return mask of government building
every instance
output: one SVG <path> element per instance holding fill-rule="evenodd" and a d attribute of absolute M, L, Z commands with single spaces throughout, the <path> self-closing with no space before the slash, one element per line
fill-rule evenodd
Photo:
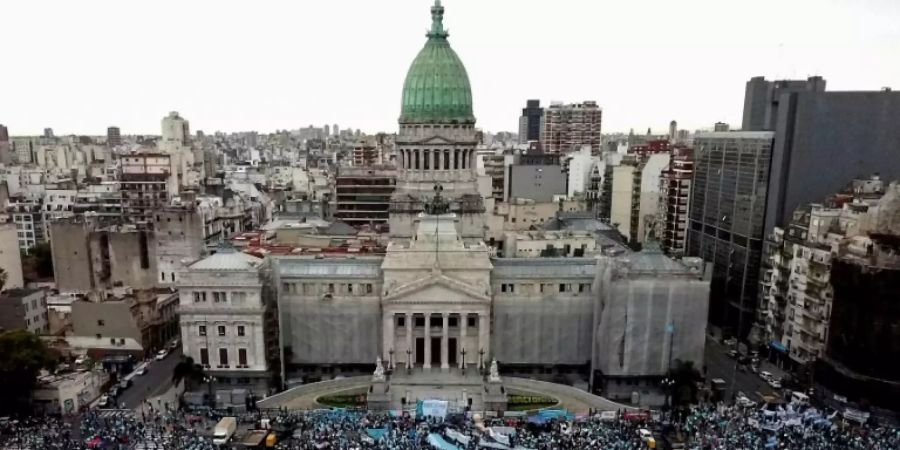
<path fill-rule="evenodd" d="M 326 380 L 341 376 L 371 374 L 379 357 L 387 370 L 411 373 L 445 373 L 486 367 L 496 360 L 501 372 L 569 383 L 612 398 L 629 398 L 634 391 L 653 391 L 675 359 L 702 365 L 709 290 L 707 271 L 699 259 L 672 260 L 652 248 L 636 254 L 604 237 L 596 228 L 578 227 L 561 217 L 555 220 L 556 229 L 514 236 L 524 250 L 501 257 L 485 242 L 485 207 L 476 185 L 475 152 L 476 139 L 471 86 L 464 66 L 450 45 L 443 24 L 444 9 L 438 0 L 431 9 L 432 24 L 424 47 L 412 63 L 403 87 L 398 139 L 398 182 L 390 203 L 390 240 L 382 253 L 267 255 L 263 258 L 226 249 L 189 266 L 179 278 L 181 332 L 185 354 L 203 365 L 219 384 L 248 387 L 263 395 L 296 383 Z M 527 256 L 527 242 L 544 238 L 540 255 Z"/>

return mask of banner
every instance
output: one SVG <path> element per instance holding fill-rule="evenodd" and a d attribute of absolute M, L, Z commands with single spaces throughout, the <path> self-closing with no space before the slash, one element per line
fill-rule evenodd
<path fill-rule="evenodd" d="M 424 417 L 435 417 L 443 419 L 446 417 L 448 409 L 448 402 L 443 400 L 422 400 L 421 410 Z"/>
<path fill-rule="evenodd" d="M 469 442 L 470 442 L 471 438 L 453 429 L 448 428 L 446 431 L 447 436 L 452 439 L 458 442 L 464 446 L 468 446 Z"/>

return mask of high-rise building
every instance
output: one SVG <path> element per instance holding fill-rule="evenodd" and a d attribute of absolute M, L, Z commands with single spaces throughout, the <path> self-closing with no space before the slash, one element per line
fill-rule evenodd
<path fill-rule="evenodd" d="M 121 136 L 119 127 L 108 127 L 107 132 L 107 145 L 111 147 L 118 146 L 122 144 Z"/>
<path fill-rule="evenodd" d="M 544 111 L 540 106 L 540 100 L 527 100 L 526 107 L 522 111 L 519 121 L 519 143 L 522 144 L 532 141 L 540 141 L 542 123 Z"/>
<path fill-rule="evenodd" d="M 338 125 L 339 124 L 334 124 L 332 128 L 334 136 L 339 137 L 340 135 L 340 129 Z"/>
<path fill-rule="evenodd" d="M 725 327 L 741 336 L 745 336 L 754 322 L 764 233 L 764 216 L 768 176 L 774 137 L 773 132 L 714 132 L 697 134 L 694 141 L 694 174 L 689 205 L 689 227 L 686 255 L 701 257 L 713 265 L 709 319 L 715 325 Z"/>
<path fill-rule="evenodd" d="M 775 226 L 782 226 L 796 207 L 825 198 L 845 186 L 848 176 L 866 176 L 877 172 L 885 180 L 900 180 L 900 136 L 900 127 L 896 126 L 900 111 L 900 92 L 883 91 L 831 92 L 806 90 L 785 93 L 780 96 L 778 118 L 775 129 L 775 138 L 766 211 L 766 233 L 771 232 Z"/>
<path fill-rule="evenodd" d="M 826 82 L 821 76 L 810 77 L 806 80 L 789 80 L 767 81 L 762 75 L 751 79 L 746 83 L 742 127 L 742 131 L 775 131 L 782 95 L 794 92 L 825 92 Z"/>
<path fill-rule="evenodd" d="M 327 123 L 324 127 L 324 134 L 326 138 L 331 136 L 331 129 L 329 125 Z"/>
<path fill-rule="evenodd" d="M 54 134 L 52 128 L 44 128 L 43 133 L 43 137 L 47 139 L 52 139 L 54 138 Z"/>
<path fill-rule="evenodd" d="M 9 141 L 9 137 L 8 128 L 0 123 L 0 142 L 7 142 Z"/>
<path fill-rule="evenodd" d="M 669 155 L 666 151 L 661 153 L 645 154 L 636 153 L 627 155 L 622 159 L 621 163 L 613 168 L 610 201 L 610 221 L 628 241 L 634 248 L 644 243 L 658 213 L 659 205 L 659 179 L 660 175 L 669 162 Z"/>
<path fill-rule="evenodd" d="M 673 143 L 676 141 L 677 137 L 677 122 L 674 120 L 672 120 L 669 125 L 669 133 L 668 137 L 670 142 Z"/>
<path fill-rule="evenodd" d="M 722 122 L 718 122 L 714 124 L 714 131 L 717 132 L 726 132 L 730 130 L 730 128 L 729 124 Z"/>
<path fill-rule="evenodd" d="M 657 217 L 657 233 L 663 252 L 672 256 L 680 256 L 684 254 L 687 237 L 688 215 L 688 207 L 693 171 L 693 149 L 676 145 L 671 151 L 668 167 L 662 173 L 660 177 L 660 192 L 659 211 Z"/>
<path fill-rule="evenodd" d="M 544 113 L 543 130 L 541 137 L 542 148 L 545 153 L 568 153 L 579 150 L 586 145 L 590 146 L 592 154 L 599 155 L 601 151 L 601 132 L 602 110 L 595 101 L 586 101 L 582 103 L 571 104 L 553 103 Z"/>
<path fill-rule="evenodd" d="M 161 120 L 162 132 L 162 143 L 174 147 L 186 147 L 190 142 L 191 137 L 189 123 L 186 119 L 182 118 L 177 111 L 173 111 Z"/>

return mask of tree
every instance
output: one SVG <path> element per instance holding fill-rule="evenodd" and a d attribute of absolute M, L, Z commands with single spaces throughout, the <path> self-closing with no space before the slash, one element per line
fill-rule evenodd
<path fill-rule="evenodd" d="M 672 392 L 672 407 L 687 406 L 697 401 L 698 388 L 697 384 L 701 379 L 701 374 L 694 366 L 693 362 L 687 361 L 675 360 L 674 365 L 670 372 L 669 378 L 673 379 Z"/>
<path fill-rule="evenodd" d="M 57 361 L 55 356 L 51 353 L 42 340 L 35 335 L 24 330 L 15 330 L 0 333 L 0 399 L 0 410 L 4 413 L 11 413 L 29 410 L 29 400 L 38 375 L 41 369 L 54 370 Z"/>
<path fill-rule="evenodd" d="M 195 387 L 203 382 L 206 376 L 202 366 L 194 362 L 193 358 L 189 357 L 185 357 L 173 368 L 173 377 L 172 377 L 174 385 L 177 386 L 181 381 L 185 381 L 185 390 L 188 391 Z"/>
<path fill-rule="evenodd" d="M 5 270 L 1 268 L 0 269 L 0 292 L 2 292 L 4 288 L 7 281 L 8 276 Z"/>

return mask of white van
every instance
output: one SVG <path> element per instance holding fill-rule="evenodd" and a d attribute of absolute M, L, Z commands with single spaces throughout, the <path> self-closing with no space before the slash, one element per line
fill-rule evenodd
<path fill-rule="evenodd" d="M 809 398 L 806 394 L 799 392 L 792 392 L 790 400 L 791 404 L 803 405 L 805 406 L 809 405 Z"/>
<path fill-rule="evenodd" d="M 760 371 L 759 374 L 760 378 L 767 382 L 767 383 L 771 380 L 773 376 L 770 372 L 764 371 Z"/>

